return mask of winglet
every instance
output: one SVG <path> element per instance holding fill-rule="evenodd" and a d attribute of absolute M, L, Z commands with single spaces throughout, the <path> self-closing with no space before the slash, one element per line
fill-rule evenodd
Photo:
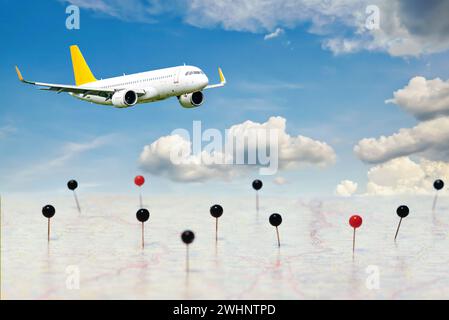
<path fill-rule="evenodd" d="M 220 79 L 220 83 L 211 85 L 207 85 L 204 89 L 210 89 L 215 88 L 222 87 L 226 84 L 226 80 L 224 76 L 221 68 L 219 66 L 218 71 Z"/>
<path fill-rule="evenodd" d="M 226 82 L 226 80 L 224 76 L 221 68 L 219 66 L 218 70 L 220 78 L 220 82 L 223 84 L 227 83 Z"/>
<path fill-rule="evenodd" d="M 19 66 L 15 66 L 16 72 L 18 77 L 21 82 L 24 82 L 24 80 L 20 71 L 18 67 Z"/>
<path fill-rule="evenodd" d="M 18 77 L 21 82 L 29 84 L 36 84 L 35 82 L 29 81 L 24 79 L 18 67 L 19 66 L 15 66 L 15 69 Z"/>

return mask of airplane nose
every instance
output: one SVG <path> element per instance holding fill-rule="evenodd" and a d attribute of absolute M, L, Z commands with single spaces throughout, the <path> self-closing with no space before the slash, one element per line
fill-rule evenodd
<path fill-rule="evenodd" d="M 202 84 L 202 85 L 207 86 L 209 83 L 208 77 L 205 75 L 203 75 Z"/>

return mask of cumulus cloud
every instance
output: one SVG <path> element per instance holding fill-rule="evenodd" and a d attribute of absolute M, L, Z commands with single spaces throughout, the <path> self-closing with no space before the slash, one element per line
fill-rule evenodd
<path fill-rule="evenodd" d="M 435 160 L 449 160 L 449 117 L 443 117 L 419 123 L 419 124 L 412 128 L 407 128 L 401 129 L 396 133 L 390 136 L 382 136 L 379 138 L 366 138 L 361 140 L 354 148 L 355 154 L 363 161 L 369 163 L 381 163 L 396 158 L 416 154 L 425 155 L 427 158 Z"/>
<path fill-rule="evenodd" d="M 379 165 L 372 167 L 368 172 L 367 194 L 374 195 L 420 194 L 434 194 L 433 183 L 436 179 L 443 179 L 443 181 L 449 181 L 449 163 L 440 161 L 432 161 L 421 158 L 417 163 L 408 157 L 400 157 Z"/>
<path fill-rule="evenodd" d="M 385 101 L 388 103 L 393 103 L 398 105 L 406 111 L 410 113 L 420 120 L 427 120 L 442 116 L 449 116 L 449 81 L 444 81 L 439 78 L 428 80 L 423 77 L 418 76 L 411 79 L 408 84 L 403 88 L 394 92 L 393 98 Z"/>
<path fill-rule="evenodd" d="M 411 114 L 419 121 L 417 125 L 411 128 L 403 128 L 389 136 L 382 136 L 378 138 L 367 138 L 360 140 L 354 148 L 354 152 L 362 161 L 378 165 L 371 168 L 368 173 L 367 193 L 387 195 L 392 194 L 425 194 L 431 192 L 433 181 L 437 178 L 448 178 L 449 166 L 449 82 L 438 79 L 428 80 L 423 77 L 413 77 L 405 87 L 394 92 L 392 99 L 386 100 L 387 103 L 393 103 L 399 105 L 402 109 Z M 419 157 L 419 162 L 413 161 L 410 156 Z"/>
<path fill-rule="evenodd" d="M 449 26 L 448 20 L 443 17 L 449 8 L 448 2 L 443 0 L 423 1 L 394 0 L 370 1 L 358 1 L 359 7 L 352 0 L 345 4 L 357 11 L 354 15 L 341 19 L 341 23 L 346 26 L 345 31 L 352 30 L 352 34 L 348 35 L 330 33 L 323 41 L 323 48 L 329 49 L 335 54 L 343 54 L 357 52 L 363 50 L 388 52 L 391 56 L 417 56 L 445 51 L 449 48 L 449 36 L 447 30 Z M 378 7 L 379 27 L 368 27 L 370 17 L 373 13 L 373 6 Z M 341 18 L 337 16 L 337 22 Z"/>
<path fill-rule="evenodd" d="M 348 197 L 355 193 L 357 191 L 358 185 L 358 184 L 352 181 L 348 180 L 342 180 L 337 186 L 335 191 L 337 195 Z"/>
<path fill-rule="evenodd" d="M 394 56 L 414 56 L 446 50 L 449 46 L 449 22 L 446 15 L 449 9 L 448 1 L 441 0 L 435 0 L 423 2 L 418 0 L 340 0 L 318 1 L 296 0 L 274 0 L 268 1 L 246 0 L 237 2 L 230 0 L 209 1 L 205 0 L 195 0 L 190 3 L 187 21 L 195 25 L 208 26 L 218 24 L 227 29 L 256 32 L 260 30 L 272 30 L 275 26 L 291 28 L 302 25 L 306 23 L 310 25 L 309 32 L 323 36 L 323 46 L 338 54 L 366 50 L 374 50 L 385 51 Z M 379 17 L 379 27 L 367 28 L 367 23 L 373 15 L 373 6 L 378 7 Z"/>
<path fill-rule="evenodd" d="M 114 0 L 110 3 L 103 0 L 70 0 L 70 2 L 85 8 L 97 11 L 126 20 L 133 19 L 139 21 L 152 21 L 164 12 L 179 15 L 186 23 L 199 27 L 221 27 L 227 30 L 261 33 L 269 32 L 277 28 L 292 28 L 307 25 L 309 32 L 321 36 L 324 48 L 329 49 L 336 54 L 349 53 L 365 50 L 385 51 L 394 56 L 415 56 L 447 50 L 449 46 L 449 20 L 446 15 L 449 10 L 449 2 L 442 0 L 423 1 L 419 0 L 337 0 L 319 1 L 297 0 L 244 0 L 240 1 L 226 0 L 181 0 L 165 2 L 154 0 L 132 0 L 131 6 L 128 1 Z M 379 28 L 367 28 L 367 21 L 371 21 L 373 5 L 379 9 Z"/>
<path fill-rule="evenodd" d="M 262 132 L 265 130 L 277 130 L 278 139 L 275 142 L 279 152 L 279 164 L 280 168 L 295 168 L 303 164 L 311 164 L 321 166 L 325 166 L 331 164 L 335 161 L 335 152 L 327 143 L 315 140 L 311 138 L 300 135 L 296 136 L 290 136 L 286 131 L 286 118 L 279 117 L 270 117 L 266 123 L 259 123 L 248 120 L 240 124 L 234 125 L 229 128 L 229 135 L 228 140 L 235 139 L 244 136 L 251 136 L 255 132 Z M 247 152 L 246 148 L 245 150 L 236 150 L 242 152 Z"/>
<path fill-rule="evenodd" d="M 359 14 L 355 16 L 355 24 L 352 35 L 339 35 L 331 36 L 323 41 L 323 46 L 336 54 L 349 53 L 365 50 L 376 51 L 384 51 L 393 56 L 418 56 L 447 50 L 449 46 L 449 37 L 446 30 L 449 24 L 441 15 L 448 9 L 448 3 L 443 0 L 429 1 L 424 3 L 420 1 L 396 0 L 385 0 L 383 1 L 364 1 L 359 3 L 363 8 L 355 8 Z M 379 26 L 372 28 L 367 28 L 367 20 L 372 13 L 369 9 L 373 5 L 378 8 L 379 16 Z M 421 23 L 413 23 L 418 19 Z M 347 25 L 347 20 L 342 22 Z"/>
<path fill-rule="evenodd" d="M 415 126 L 411 128 L 402 128 L 398 132 L 388 136 L 382 136 L 378 138 L 366 138 L 361 140 L 354 148 L 355 154 L 363 161 L 369 163 L 382 163 L 398 157 L 417 155 L 423 156 L 431 160 L 438 160 L 449 161 L 449 81 L 444 81 L 438 78 L 430 80 L 418 76 L 412 78 L 405 87 L 394 92 L 392 99 L 386 100 L 386 103 L 394 103 L 401 107 L 402 109 L 411 114 L 420 122 Z"/>
<path fill-rule="evenodd" d="M 276 28 L 276 30 L 272 32 L 267 34 L 264 36 L 264 40 L 270 40 L 275 38 L 278 37 L 284 33 L 284 30 L 281 28 Z"/>
<path fill-rule="evenodd" d="M 442 161 L 433 161 L 422 158 L 413 161 L 410 157 L 400 157 L 388 161 L 370 168 L 367 174 L 367 178 L 366 191 L 363 195 L 380 195 L 384 196 L 399 195 L 433 195 L 435 191 L 433 185 L 435 179 L 441 179 L 444 181 L 449 181 L 449 163 Z M 357 183 L 348 180 L 344 180 L 336 187 L 336 194 L 343 196 L 351 196 L 357 189 Z"/>
<path fill-rule="evenodd" d="M 145 146 L 139 158 L 139 163 L 144 170 L 155 175 L 159 175 L 167 177 L 175 181 L 186 181 L 190 182 L 199 181 L 215 178 L 227 180 L 232 179 L 235 174 L 235 170 L 233 169 L 232 165 L 226 164 L 217 165 L 213 163 L 206 165 L 202 164 L 202 161 L 207 158 L 211 158 L 219 154 L 212 155 L 204 151 L 198 154 L 193 154 L 191 141 L 180 135 L 174 134 L 159 138 L 149 145 Z M 182 163 L 176 164 L 172 162 L 171 157 L 173 150 L 180 151 L 186 157 Z"/>
<path fill-rule="evenodd" d="M 174 181 L 203 181 L 216 178 L 226 180 L 246 174 L 253 167 L 259 168 L 264 166 L 268 163 L 261 163 L 260 155 L 260 145 L 249 143 L 255 139 L 259 142 L 262 137 L 266 136 L 267 150 L 277 150 L 277 153 L 266 155 L 270 162 L 270 167 L 274 160 L 280 170 L 302 167 L 308 165 L 326 166 L 335 162 L 335 152 L 328 144 L 303 136 L 290 136 L 286 131 L 286 119 L 279 117 L 270 117 L 266 123 L 258 123 L 249 120 L 233 126 L 226 130 L 225 136 L 222 140 L 220 132 L 213 131 L 211 136 L 205 137 L 207 130 L 202 134 L 203 140 L 207 140 L 215 146 L 210 149 L 209 144 L 203 148 L 194 152 L 195 147 L 189 138 L 179 134 L 173 134 L 162 137 L 144 147 L 139 159 L 141 167 L 148 172 L 157 175 L 163 175 Z M 173 153 L 182 155 L 182 161 L 173 162 Z M 271 141 L 266 134 L 268 132 L 276 132 L 276 138 Z M 251 154 L 257 154 L 257 161 L 251 162 Z M 245 143 L 237 143 L 241 140 Z M 241 162 L 235 161 L 240 158 Z"/>

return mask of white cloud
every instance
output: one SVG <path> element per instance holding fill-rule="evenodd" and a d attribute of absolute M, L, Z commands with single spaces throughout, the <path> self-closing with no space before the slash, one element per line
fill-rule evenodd
<path fill-rule="evenodd" d="M 445 162 L 422 159 L 418 162 L 413 161 L 408 157 L 402 157 L 387 162 L 371 168 L 368 172 L 368 180 L 366 193 L 370 195 L 385 195 L 408 194 L 433 194 L 435 191 L 433 187 L 433 182 L 437 179 L 441 179 L 444 181 L 449 181 L 449 163 Z"/>
<path fill-rule="evenodd" d="M 181 0 L 170 2 L 134 0 L 130 3 L 123 0 L 115 0 L 111 3 L 101 0 L 86 1 L 82 0 L 71 0 L 70 2 L 85 8 L 101 12 L 124 20 L 153 21 L 158 15 L 168 12 L 181 16 L 186 23 L 199 27 L 221 27 L 226 30 L 262 33 L 270 32 L 276 28 L 292 28 L 307 25 L 309 32 L 321 36 L 324 48 L 331 50 L 336 54 L 356 52 L 362 50 L 371 50 L 388 52 L 391 56 L 415 56 L 447 50 L 449 46 L 449 20 L 446 15 L 449 9 L 449 2 L 442 0 L 428 1 L 424 3 L 420 0 L 336 0 L 320 1 L 298 0 L 244 0 L 240 1 L 226 0 Z M 366 22 L 371 13 L 366 11 L 367 7 L 373 5 L 379 8 L 380 18 L 379 29 L 369 30 L 366 26 Z"/>
<path fill-rule="evenodd" d="M 385 101 L 388 103 L 393 103 L 398 105 L 406 111 L 410 113 L 420 120 L 425 120 L 435 118 L 441 116 L 449 116 L 449 81 L 444 81 L 439 78 L 436 78 L 432 80 L 427 80 L 423 77 L 418 76 L 411 79 L 408 84 L 404 88 L 394 92 L 394 98 Z"/>
<path fill-rule="evenodd" d="M 433 161 L 422 158 L 415 161 L 408 157 L 401 157 L 390 160 L 386 162 L 370 168 L 367 174 L 367 178 L 366 191 L 363 195 L 378 195 L 382 196 L 401 195 L 433 195 L 435 192 L 433 184 L 436 179 L 441 179 L 447 183 L 449 180 L 449 163 L 442 161 Z M 344 180 L 336 187 L 336 194 L 343 196 L 351 196 L 357 189 L 357 183 L 348 180 Z"/>
<path fill-rule="evenodd" d="M 228 150 L 225 145 L 223 150 L 204 150 L 194 154 L 191 141 L 179 135 L 174 134 L 167 136 L 161 137 L 149 145 L 145 146 L 140 156 L 139 161 L 143 169 L 153 174 L 165 176 L 175 181 L 203 181 L 216 178 L 226 180 L 243 175 L 249 171 L 252 165 L 245 164 L 241 165 L 233 164 L 219 164 L 213 159 L 234 159 L 234 155 L 244 155 L 256 151 L 253 146 L 244 145 L 240 146 L 236 145 L 233 150 Z M 233 141 L 237 137 L 248 137 L 254 135 L 255 130 L 262 132 L 269 130 L 276 130 L 278 137 L 273 146 L 268 144 L 267 148 L 276 147 L 278 151 L 278 163 L 279 169 L 287 169 L 296 168 L 306 165 L 326 166 L 335 162 L 335 152 L 328 144 L 300 135 L 293 137 L 286 133 L 286 120 L 281 117 L 271 117 L 264 123 L 248 121 L 229 127 L 227 135 L 227 141 Z M 185 157 L 183 163 L 175 164 L 171 161 L 172 150 L 181 151 Z M 260 165 L 253 165 L 252 167 L 260 167 Z"/>
<path fill-rule="evenodd" d="M 337 185 L 336 190 L 335 189 L 337 195 L 343 196 L 346 197 L 350 196 L 356 192 L 358 187 L 358 184 L 352 181 L 348 180 L 343 180 Z"/>
<path fill-rule="evenodd" d="M 439 160 L 449 159 L 449 117 L 444 117 L 422 122 L 412 128 L 401 129 L 396 133 L 390 136 L 382 136 L 378 139 L 372 138 L 367 138 L 360 140 L 354 148 L 355 154 L 363 161 L 370 163 L 381 163 L 396 158 L 416 154 L 423 155 L 430 159 Z"/>
<path fill-rule="evenodd" d="M 390 136 L 382 136 L 378 139 L 372 138 L 366 138 L 361 140 L 354 148 L 354 152 L 362 161 L 370 163 L 381 163 L 395 158 L 417 154 L 425 156 L 430 159 L 437 160 L 449 160 L 449 117 L 443 117 L 419 123 L 419 124 L 412 128 L 401 129 L 396 133 Z"/>
<path fill-rule="evenodd" d="M 392 99 L 386 100 L 386 103 L 393 103 L 399 105 L 402 109 L 416 117 L 419 122 L 417 125 L 411 128 L 402 128 L 398 132 L 388 136 L 382 136 L 378 138 L 367 138 L 360 140 L 354 148 L 355 154 L 363 161 L 369 163 L 380 163 L 388 161 L 392 159 L 405 156 L 418 155 L 431 160 L 441 160 L 445 161 L 449 160 L 449 81 L 444 81 L 438 78 L 430 80 L 418 76 L 412 78 L 407 85 L 403 88 L 394 92 Z"/>
<path fill-rule="evenodd" d="M 248 120 L 240 124 L 234 125 L 229 128 L 229 134 L 233 137 L 248 136 L 251 134 L 251 130 L 278 130 L 278 139 L 277 144 L 279 151 L 279 164 L 281 168 L 290 168 L 297 167 L 303 164 L 312 164 L 321 166 L 325 166 L 331 164 L 335 161 L 335 152 L 327 143 L 318 141 L 301 135 L 294 137 L 290 136 L 286 131 L 286 119 L 278 116 L 279 117 L 270 117 L 267 122 L 263 123 L 252 122 Z"/>
<path fill-rule="evenodd" d="M 449 83 L 437 78 L 429 81 L 422 77 L 413 77 L 404 88 L 394 92 L 394 97 L 385 102 L 390 103 L 395 103 L 407 112 L 415 116 L 420 122 L 412 128 L 404 128 L 389 136 L 382 136 L 378 138 L 364 138 L 354 148 L 355 153 L 363 162 L 378 164 L 368 171 L 367 193 L 384 195 L 397 194 L 425 194 L 433 192 L 432 184 L 435 179 L 440 178 L 448 180 L 449 176 L 449 129 Z M 418 156 L 420 160 L 416 162 L 408 156 Z"/>
<path fill-rule="evenodd" d="M 443 13 L 449 9 L 447 1 L 439 0 L 426 4 L 421 1 L 399 0 L 383 0 L 369 1 L 349 1 L 345 3 L 348 10 L 355 10 L 355 15 L 344 18 L 336 16 L 336 23 L 332 22 L 338 30 L 338 22 L 346 26 L 345 31 L 352 30 L 352 34 L 346 34 L 335 32 L 329 32 L 323 41 L 323 48 L 329 49 L 335 54 L 341 54 L 352 53 L 364 50 L 386 52 L 392 56 L 417 56 L 444 51 L 449 48 L 449 37 L 447 32 L 449 24 Z M 367 19 L 370 14 L 364 10 L 371 5 L 377 6 L 379 10 L 379 27 L 371 30 L 366 27 Z"/>
<path fill-rule="evenodd" d="M 359 40 L 340 38 L 329 38 L 331 39 L 327 39 L 322 43 L 322 47 L 331 51 L 332 51 L 335 55 L 352 53 L 360 51 L 367 44 L 364 44 Z"/>
<path fill-rule="evenodd" d="M 198 154 L 192 154 L 192 143 L 184 137 L 175 134 L 161 137 L 149 145 L 145 146 L 139 158 L 139 162 L 144 170 L 153 174 L 165 176 L 175 181 L 186 181 L 190 182 L 206 180 L 213 178 L 227 180 L 232 179 L 236 172 L 232 165 L 219 165 L 215 164 L 205 165 L 201 164 L 203 159 L 208 159 L 214 156 L 204 151 Z M 180 164 L 176 164 L 172 163 L 171 158 L 172 150 L 181 150 L 186 157 L 184 162 Z M 219 157 L 222 153 L 214 154 Z"/>
<path fill-rule="evenodd" d="M 272 32 L 267 34 L 264 36 L 264 40 L 270 40 L 280 36 L 280 35 L 284 34 L 284 30 L 281 28 L 276 28 L 276 30 Z"/>
<path fill-rule="evenodd" d="M 203 0 L 192 0 L 187 6 L 188 14 L 186 14 L 186 21 L 191 24 L 202 27 L 208 27 L 218 25 L 227 30 L 232 30 L 253 32 L 270 31 L 277 27 L 294 27 L 302 24 L 306 22 L 311 22 L 312 26 L 312 32 L 317 33 L 322 32 L 328 25 L 339 21 L 346 21 L 350 25 L 354 20 L 357 9 L 361 6 L 355 1 L 342 0 L 337 1 L 315 2 L 303 0 L 269 0 L 265 1 L 249 0 L 238 1 L 226 0 L 209 1 Z"/>

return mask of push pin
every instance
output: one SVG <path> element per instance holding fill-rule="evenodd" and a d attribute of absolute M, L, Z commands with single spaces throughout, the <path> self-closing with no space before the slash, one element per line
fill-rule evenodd
<path fill-rule="evenodd" d="M 141 209 L 143 206 L 142 199 L 142 195 L 141 188 L 145 181 L 144 177 L 141 175 L 139 175 L 135 177 L 134 182 L 139 188 L 139 202 Z"/>
<path fill-rule="evenodd" d="M 281 215 L 277 213 L 273 213 L 269 218 L 269 220 L 270 224 L 276 228 L 276 231 L 278 243 L 278 247 L 280 247 L 280 240 L 278 226 L 282 223 L 282 219 Z"/>
<path fill-rule="evenodd" d="M 189 269 L 189 246 L 194 240 L 195 236 L 193 232 L 189 230 L 185 230 L 181 235 L 182 242 L 183 241 L 186 245 L 186 270 L 188 273 Z"/>
<path fill-rule="evenodd" d="M 350 226 L 354 229 L 353 232 L 353 255 L 355 250 L 355 245 L 356 229 L 360 227 L 362 224 L 362 217 L 361 217 L 358 215 L 354 215 L 350 217 L 349 222 Z"/>
<path fill-rule="evenodd" d="M 141 222 L 142 224 L 142 233 L 141 231 L 142 239 L 142 248 L 144 248 L 144 222 L 146 222 L 149 218 L 150 214 L 148 210 L 143 208 L 137 211 L 136 216 L 137 220 Z"/>
<path fill-rule="evenodd" d="M 402 219 L 408 216 L 409 212 L 409 208 L 407 206 L 403 205 L 402 205 L 398 207 L 396 213 L 397 211 L 397 215 L 401 218 L 400 219 L 395 236 L 394 240 L 396 241 L 397 236 L 401 225 Z"/>
<path fill-rule="evenodd" d="M 216 238 L 216 244 L 218 240 L 218 218 L 222 216 L 223 212 L 223 207 L 217 204 L 215 205 L 213 205 L 210 209 L 210 213 L 212 217 L 216 218 L 216 223 L 215 227 L 216 235 L 215 240 Z"/>
<path fill-rule="evenodd" d="M 256 209 L 258 213 L 259 211 L 259 190 L 262 188 L 263 184 L 261 180 L 256 179 L 256 180 L 253 181 L 252 186 L 255 191 L 256 189 Z"/>
<path fill-rule="evenodd" d="M 50 220 L 55 214 L 55 208 L 51 205 L 47 205 L 42 208 L 42 213 L 48 220 L 48 231 L 47 236 L 49 242 L 50 240 Z"/>
<path fill-rule="evenodd" d="M 444 184 L 443 180 L 439 179 L 438 179 L 436 180 L 435 180 L 433 185 L 436 191 L 433 203 L 432 211 L 434 211 L 435 210 L 438 197 L 438 192 L 442 189 L 444 188 Z"/>
<path fill-rule="evenodd" d="M 78 184 L 76 180 L 69 180 L 67 184 L 68 189 L 72 190 L 74 195 L 75 200 L 77 208 L 79 213 L 81 213 L 81 209 L 79 203 L 75 189 L 76 190 L 78 186 Z"/>

